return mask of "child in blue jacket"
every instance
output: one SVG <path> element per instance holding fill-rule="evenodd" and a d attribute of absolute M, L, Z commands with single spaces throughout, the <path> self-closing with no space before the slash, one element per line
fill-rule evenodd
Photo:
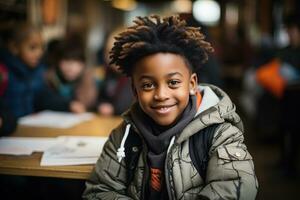
<path fill-rule="evenodd" d="M 3 101 L 4 106 L 17 118 L 34 112 L 35 110 L 34 106 L 37 100 L 37 95 L 42 88 L 44 87 L 43 74 L 44 69 L 40 61 L 43 53 L 43 40 L 40 31 L 35 27 L 29 24 L 16 24 L 6 40 L 6 47 L 0 51 L 0 63 L 3 69 L 1 72 L 1 77 L 7 77 L 7 79 L 0 82 L 1 86 L 1 92 L 0 96 Z"/>

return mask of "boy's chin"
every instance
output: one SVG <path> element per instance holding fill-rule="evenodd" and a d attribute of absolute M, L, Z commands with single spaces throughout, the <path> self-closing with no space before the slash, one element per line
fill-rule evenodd
<path fill-rule="evenodd" d="M 158 125 L 163 126 L 170 126 L 174 124 L 175 122 L 175 118 L 174 120 L 168 119 L 164 119 L 160 120 L 154 120 Z"/>

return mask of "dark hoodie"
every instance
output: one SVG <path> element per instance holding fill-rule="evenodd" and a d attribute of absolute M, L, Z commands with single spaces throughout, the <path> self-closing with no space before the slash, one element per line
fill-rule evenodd
<path fill-rule="evenodd" d="M 196 113 L 197 109 L 197 103 L 196 96 L 191 96 L 189 103 L 176 123 L 170 126 L 165 127 L 159 125 L 152 120 L 149 116 L 144 113 L 138 104 L 133 106 L 134 111 L 131 114 L 132 119 L 137 128 L 145 140 L 147 144 L 149 150 L 147 155 L 148 161 L 148 165 L 150 169 L 150 178 L 145 191 L 147 199 L 150 200 L 167 199 L 168 195 L 166 189 L 165 190 L 166 184 L 164 178 L 164 165 L 168 147 L 170 142 L 171 138 L 182 131 L 194 117 Z"/>
<path fill-rule="evenodd" d="M 4 92 L 3 96 L 1 96 L 8 110 L 10 110 L 14 116 L 18 118 L 23 116 L 34 112 L 35 110 L 34 106 L 37 100 L 37 95 L 41 89 L 45 86 L 43 78 L 44 67 L 40 64 L 32 69 L 27 66 L 17 57 L 12 54 L 6 50 L 0 50 L 0 62 L 7 68 L 8 74 L 8 83 L 7 87 Z"/>

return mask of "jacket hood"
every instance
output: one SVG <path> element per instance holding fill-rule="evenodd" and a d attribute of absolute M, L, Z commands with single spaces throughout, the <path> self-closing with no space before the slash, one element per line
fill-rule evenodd
<path fill-rule="evenodd" d="M 236 108 L 228 96 L 224 91 L 217 87 L 209 84 L 199 84 L 198 88 L 202 95 L 202 100 L 197 112 L 193 120 L 189 123 L 187 127 L 184 128 L 181 134 L 177 136 L 176 143 L 180 143 L 184 141 L 194 134 L 198 132 L 202 129 L 210 125 L 215 124 L 219 124 L 225 122 L 231 123 L 242 131 L 243 131 L 243 125 L 241 120 L 239 116 L 236 112 Z M 131 119 L 130 115 L 131 109 L 124 113 L 123 117 L 126 123 L 131 123 Z"/>
<path fill-rule="evenodd" d="M 207 84 L 200 84 L 198 87 L 202 95 L 202 101 L 195 117 L 193 121 L 184 129 L 182 133 L 178 136 L 177 143 L 180 143 L 199 131 L 204 128 L 209 126 L 213 124 L 219 124 L 225 122 L 230 123 L 235 126 L 243 132 L 243 124 L 239 116 L 236 112 L 236 107 L 232 102 L 227 94 L 221 89 L 215 86 Z"/>

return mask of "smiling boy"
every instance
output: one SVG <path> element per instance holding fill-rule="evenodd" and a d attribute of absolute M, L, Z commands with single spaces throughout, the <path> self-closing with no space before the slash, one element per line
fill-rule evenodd
<path fill-rule="evenodd" d="M 228 199 L 255 199 L 258 187 L 252 159 L 243 141 L 243 126 L 240 118 L 235 111 L 235 106 L 221 89 L 211 85 L 197 85 L 197 76 L 194 72 L 207 58 L 209 53 L 213 50 L 210 44 L 204 40 L 204 36 L 197 28 L 187 27 L 185 23 L 175 16 L 163 18 L 154 16 L 150 17 L 139 17 L 134 21 L 135 25 L 130 27 L 118 36 L 111 52 L 112 63 L 120 67 L 123 73 L 132 78 L 132 88 L 137 100 L 123 116 L 125 121 L 112 132 L 95 167 L 86 185 L 86 189 L 83 195 L 84 199 Z M 206 157 L 196 156 L 206 146 L 207 152 L 202 152 Z"/>
<path fill-rule="evenodd" d="M 179 55 L 168 53 L 155 53 L 157 54 L 147 56 L 136 63 L 136 67 L 132 76 L 134 88 L 140 104 L 141 109 L 158 124 L 162 126 L 169 126 L 174 124 L 181 115 L 181 114 L 188 104 L 189 96 L 189 92 L 196 91 L 197 83 L 197 79 L 196 74 L 192 74 L 181 56 Z"/>

